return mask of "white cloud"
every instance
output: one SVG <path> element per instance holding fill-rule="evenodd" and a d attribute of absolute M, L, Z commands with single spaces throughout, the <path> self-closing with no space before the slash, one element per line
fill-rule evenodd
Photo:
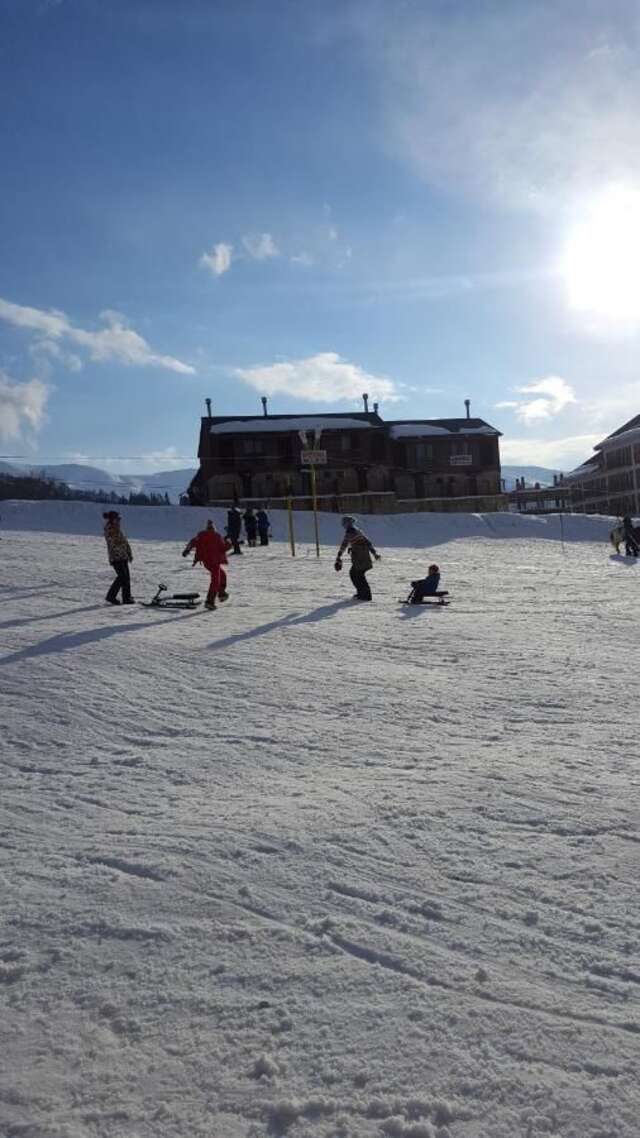
<path fill-rule="evenodd" d="M 271 234 L 265 232 L 258 235 L 247 234 L 242 237 L 242 244 L 249 255 L 252 259 L 260 261 L 280 256 L 280 251 Z"/>
<path fill-rule="evenodd" d="M 70 352 L 65 352 L 55 340 L 43 339 L 35 342 L 29 349 L 31 355 L 39 361 L 41 370 L 47 371 L 46 367 L 43 369 L 43 356 L 46 360 L 53 359 L 69 370 L 75 372 L 81 371 L 83 365 L 81 359 L 77 354 Z"/>
<path fill-rule="evenodd" d="M 87 331 L 72 324 L 64 313 L 58 310 L 43 311 L 32 307 L 16 305 L 0 298 L 0 319 L 20 328 L 40 334 L 43 338 L 39 344 L 58 345 L 60 341 L 72 343 L 79 348 L 84 348 L 91 360 L 99 362 L 114 360 L 128 366 L 156 367 L 182 374 L 195 374 L 195 368 L 173 357 L 155 353 L 143 337 L 127 326 L 121 314 L 108 310 L 101 314 L 101 319 L 107 326 L 93 331 Z M 50 346 L 44 350 L 52 354 Z"/>
<path fill-rule="evenodd" d="M 546 210 L 600 185 L 604 177 L 637 181 L 640 176 L 640 151 L 637 145 L 637 123 L 640 110 L 640 73 L 637 67 L 637 0 L 620 0 L 609 6 L 593 0 L 541 0 L 534 4 L 515 4 L 508 0 L 467 5 L 462 20 L 454 4 L 356 5 L 355 24 L 381 88 L 389 148 L 407 159 L 429 183 L 462 189 L 511 207 Z"/>
<path fill-rule="evenodd" d="M 0 370 L 0 437 L 6 441 L 19 438 L 26 427 L 38 431 L 43 424 L 47 400 L 51 389 L 39 379 L 33 379 L 27 382 L 16 382 Z"/>
<path fill-rule="evenodd" d="M 569 471 L 584 461 L 591 455 L 594 445 L 601 440 L 601 435 L 586 434 L 554 439 L 530 438 L 502 438 L 500 442 L 501 462 L 508 465 L 538 465 L 557 470 Z"/>
<path fill-rule="evenodd" d="M 229 270 L 231 266 L 233 255 L 233 245 L 222 242 L 214 245 L 211 251 L 203 253 L 199 262 L 200 266 L 209 269 L 213 275 L 220 276 Z"/>
<path fill-rule="evenodd" d="M 325 352 L 307 358 L 236 370 L 234 374 L 254 388 L 267 395 L 286 394 L 310 401 L 324 403 L 359 400 L 363 392 L 367 391 L 372 400 L 398 401 L 399 397 L 397 384 L 389 378 L 370 374 L 357 365 L 344 360 L 336 352 Z"/>
<path fill-rule="evenodd" d="M 523 401 L 507 400 L 496 403 L 494 407 L 514 410 L 517 417 L 525 423 L 530 423 L 551 418 L 561 412 L 569 405 L 577 402 L 573 388 L 560 376 L 548 376 L 516 389 L 519 393 L 535 395 L 536 398 Z"/>
<path fill-rule="evenodd" d="M 314 264 L 314 260 L 309 253 L 303 251 L 303 252 L 290 256 L 290 262 L 294 264 L 299 264 L 305 266 L 310 266 Z"/>

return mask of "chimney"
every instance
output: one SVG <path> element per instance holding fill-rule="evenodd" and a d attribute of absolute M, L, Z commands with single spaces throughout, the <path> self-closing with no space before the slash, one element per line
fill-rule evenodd
<path fill-rule="evenodd" d="M 466 410 L 466 420 L 470 419 L 470 400 L 465 398 L 464 402 Z"/>
<path fill-rule="evenodd" d="M 210 398 L 205 398 L 205 402 L 207 409 L 207 414 L 208 418 L 211 418 L 211 413 L 212 403 Z"/>
<path fill-rule="evenodd" d="M 263 409 L 263 413 L 264 417 L 268 417 L 267 404 L 267 397 L 263 396 L 261 399 Z"/>
<path fill-rule="evenodd" d="M 373 406 L 373 412 L 377 415 L 378 413 L 379 403 L 374 401 Z"/>
<path fill-rule="evenodd" d="M 364 412 L 368 414 L 368 399 L 369 397 L 367 393 L 364 393 L 362 396 L 364 407 Z"/>

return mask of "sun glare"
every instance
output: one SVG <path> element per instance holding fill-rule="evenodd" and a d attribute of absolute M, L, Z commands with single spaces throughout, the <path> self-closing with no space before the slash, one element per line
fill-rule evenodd
<path fill-rule="evenodd" d="M 570 232 L 565 250 L 562 267 L 567 286 L 570 304 L 574 309 L 588 312 L 613 322 L 640 321 L 640 191 L 614 187 L 592 202 Z"/>

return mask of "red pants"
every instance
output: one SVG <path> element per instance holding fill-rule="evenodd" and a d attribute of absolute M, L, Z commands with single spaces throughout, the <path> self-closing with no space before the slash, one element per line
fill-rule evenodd
<path fill-rule="evenodd" d="M 225 571 L 221 565 L 207 566 L 207 568 L 210 573 L 210 584 L 207 596 L 207 601 L 213 604 L 219 594 L 226 591 L 227 579 Z"/>

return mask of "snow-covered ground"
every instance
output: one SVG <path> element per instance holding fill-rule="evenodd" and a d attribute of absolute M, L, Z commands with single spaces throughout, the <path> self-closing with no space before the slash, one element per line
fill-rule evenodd
<path fill-rule="evenodd" d="M 384 556 L 370 574 L 374 604 L 353 604 L 348 576 L 333 571 L 338 519 L 322 518 L 322 559 L 310 547 L 311 518 L 296 519 L 304 542 L 293 561 L 283 540 L 230 561 L 230 602 L 212 614 L 106 607 L 102 602 L 109 581 L 98 507 L 68 503 L 3 503 L 0 551 L 0 897 L 0 1135 L 17 1138 L 637 1138 L 640 1128 L 638 731 L 640 726 L 637 633 L 640 565 L 609 556 L 607 519 L 551 519 L 422 515 L 364 520 Z M 205 586 L 205 574 L 179 558 L 181 545 L 206 512 L 176 509 L 122 510 L 134 549 L 134 595 L 148 598 L 160 579 L 179 589 Z M 402 608 L 396 600 L 435 557 L 453 601 L 445 610 Z M 275 537 L 285 538 L 284 518 L 276 516 Z"/>

